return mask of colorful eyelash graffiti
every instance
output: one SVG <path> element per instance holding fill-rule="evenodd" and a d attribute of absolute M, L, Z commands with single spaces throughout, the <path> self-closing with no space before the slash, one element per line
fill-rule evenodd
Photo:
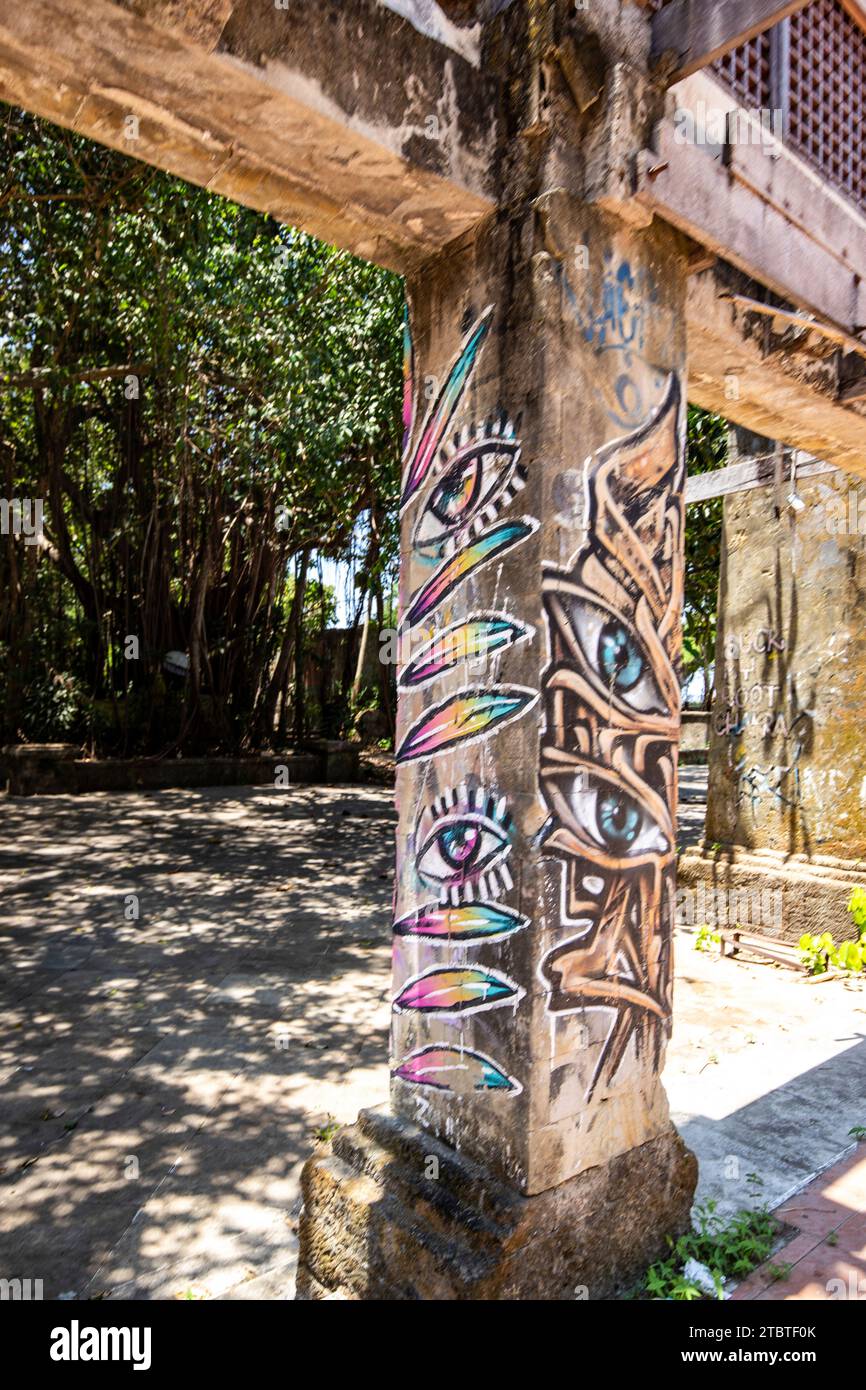
<path fill-rule="evenodd" d="M 675 824 L 679 687 L 676 671 L 683 581 L 681 554 L 684 467 L 680 394 L 676 377 L 671 377 L 664 400 L 641 429 L 601 450 L 587 464 L 588 537 L 571 570 L 545 569 L 543 595 L 551 658 L 542 680 L 546 727 L 541 749 L 540 789 L 550 814 L 542 849 L 562 861 L 562 922 L 577 930 L 542 958 L 540 975 L 549 993 L 548 1009 L 555 1015 L 600 1008 L 612 1011 L 613 1021 L 589 1085 L 588 1098 L 599 1096 L 612 1083 L 631 1043 L 658 1066 L 671 1009 L 671 954 L 669 934 L 675 895 Z"/>
<path fill-rule="evenodd" d="M 462 662 L 487 658 L 519 642 L 530 640 L 534 634 L 533 628 L 504 614 L 489 612 L 477 615 L 467 621 L 460 621 L 439 632 L 419 650 L 414 658 L 405 668 L 398 681 L 400 687 L 406 689 L 423 686 L 451 670 Z"/>
<path fill-rule="evenodd" d="M 442 961 L 411 974 L 400 986 L 392 1003 L 396 1014 L 461 1029 L 457 1044 L 441 1039 L 415 1048 L 395 1067 L 394 1076 L 407 1085 L 460 1095 L 483 1093 L 517 1096 L 523 1088 L 498 1062 L 463 1041 L 473 1015 L 504 1006 L 517 1007 L 526 992 L 500 970 L 467 964 L 465 951 L 503 941 L 530 926 L 529 920 L 496 900 L 514 887 L 507 861 L 514 844 L 514 828 L 505 795 L 479 787 L 473 779 L 436 797 L 419 815 L 413 840 L 414 874 L 420 890 L 438 896 L 397 920 L 394 939 L 445 954 Z M 469 330 L 412 448 L 414 388 L 413 350 L 408 326 L 404 336 L 404 471 L 400 513 L 418 504 L 409 542 L 416 561 L 437 567 L 409 600 L 404 622 L 411 630 L 462 591 L 467 581 L 519 546 L 539 528 L 534 517 L 497 520 L 526 484 L 516 426 L 506 415 L 491 415 L 479 423 L 456 420 L 492 324 L 493 308 L 489 306 Z M 454 689 L 421 711 L 402 738 L 396 754 L 399 765 L 433 759 L 460 746 L 485 740 L 538 704 L 539 691 L 497 681 Z M 448 625 L 421 648 L 399 676 L 400 689 L 407 694 L 448 676 L 465 662 L 492 657 L 534 637 L 534 629 L 501 611 L 471 612 Z"/>
<path fill-rule="evenodd" d="M 417 854 L 416 871 L 427 886 L 439 890 L 440 902 L 455 905 L 480 899 L 495 898 L 514 887 L 506 862 L 512 848 L 512 819 L 503 796 L 498 799 L 479 788 L 471 791 L 464 786 L 438 799 L 420 817 L 416 831 Z"/>

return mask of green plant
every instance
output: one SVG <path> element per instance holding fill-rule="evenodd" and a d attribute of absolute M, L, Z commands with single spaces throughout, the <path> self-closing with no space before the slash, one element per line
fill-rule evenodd
<path fill-rule="evenodd" d="M 773 1282 L 780 1282 L 788 1278 L 793 1267 L 791 1263 L 783 1262 L 779 1262 L 768 1266 L 767 1273 Z"/>
<path fill-rule="evenodd" d="M 704 923 L 699 928 L 695 936 L 694 948 L 699 951 L 709 951 L 713 946 L 721 947 L 721 935 L 720 931 L 713 931 L 708 924 Z"/>
<path fill-rule="evenodd" d="M 866 1126 L 856 1125 L 849 1130 L 849 1135 L 859 1142 L 860 1141 L 866 1140 Z"/>
<path fill-rule="evenodd" d="M 861 941 L 866 935 L 866 889 L 858 887 L 853 890 L 848 903 L 848 910 L 858 930 Z"/>
<path fill-rule="evenodd" d="M 799 945 L 802 963 L 808 967 L 810 974 L 817 975 L 823 974 L 831 967 L 851 973 L 861 973 L 866 967 L 866 889 L 857 887 L 853 890 L 847 906 L 858 933 L 857 940 L 843 942 L 837 947 L 828 931 L 817 937 L 807 933 L 800 938 Z"/>
<path fill-rule="evenodd" d="M 717 1204 L 709 1199 L 696 1207 L 693 1229 L 676 1239 L 668 1237 L 670 1257 L 651 1266 L 641 1287 L 636 1291 L 639 1298 L 643 1293 L 653 1298 L 686 1301 L 708 1298 L 707 1293 L 696 1283 L 685 1276 L 684 1267 L 692 1258 L 710 1270 L 715 1288 L 715 1298 L 722 1299 L 724 1280 L 734 1278 L 743 1278 L 766 1259 L 771 1251 L 780 1226 L 766 1208 L 744 1209 L 727 1219 L 717 1215 Z"/>
<path fill-rule="evenodd" d="M 831 956 L 835 949 L 832 937 L 828 932 L 824 932 L 819 938 L 807 933 L 803 934 L 798 943 L 802 963 L 808 968 L 810 975 L 819 975 L 824 973 L 829 969 Z"/>
<path fill-rule="evenodd" d="M 327 1123 L 315 1129 L 314 1134 L 318 1142 L 325 1143 L 329 1143 L 340 1127 L 339 1123 L 335 1119 L 330 1119 Z"/>

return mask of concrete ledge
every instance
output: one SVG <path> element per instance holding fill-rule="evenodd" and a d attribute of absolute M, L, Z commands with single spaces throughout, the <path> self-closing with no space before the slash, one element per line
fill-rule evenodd
<path fill-rule="evenodd" d="M 104 0 L 32 0 L 26 5 L 0 7 L 0 97 L 98 141 L 394 269 L 409 270 L 476 225 L 493 210 L 491 179 L 497 127 L 498 88 L 492 78 L 456 53 L 419 33 L 408 21 L 370 0 L 286 0 L 278 9 L 271 0 L 238 0 L 219 11 L 199 6 L 185 16 L 183 4 L 119 4 Z"/>
<path fill-rule="evenodd" d="M 414 1125 L 383 1110 L 363 1111 L 356 1124 L 336 1134 L 330 1153 L 312 1158 L 304 1168 L 297 1298 L 304 1300 L 339 1298 L 370 1300 L 547 1300 L 604 1299 L 626 1290 L 655 1258 L 667 1251 L 665 1237 L 687 1228 L 697 1174 L 697 1163 L 673 1127 L 657 1138 L 538 1196 L 527 1197 L 491 1178 L 486 1171 Z"/>
<path fill-rule="evenodd" d="M 866 305 L 866 218 L 858 208 L 789 147 L 765 131 L 722 84 L 701 71 L 672 89 L 667 115 L 657 128 L 654 148 L 639 159 L 637 198 L 642 204 L 783 297 L 848 330 L 862 321 Z M 725 146 L 711 143 L 715 133 L 697 130 L 686 140 L 683 115 L 694 121 L 707 111 L 737 113 L 750 137 Z"/>
<path fill-rule="evenodd" d="M 710 716 L 706 710 L 684 710 L 681 715 L 681 731 L 679 749 L 679 762 L 685 765 L 697 765 L 706 764 L 708 759 L 709 729 Z"/>
<path fill-rule="evenodd" d="M 77 756 L 80 750 L 69 745 L 17 745 L 0 750 L 0 776 L 6 779 L 9 796 L 76 794 L 101 791 L 128 791 L 215 786 L 274 785 L 280 768 L 288 769 L 288 783 L 351 783 L 358 780 L 359 746 L 339 741 L 321 741 L 302 751 L 247 758 L 216 757 L 164 759 L 122 759 L 84 760 Z"/>
<path fill-rule="evenodd" d="M 866 886 L 866 861 L 841 859 L 829 856 L 788 856 L 773 850 L 748 851 L 736 846 L 685 850 L 678 860 L 677 888 L 729 893 L 740 892 L 752 895 L 779 893 L 780 919 L 775 922 L 741 922 L 742 927 L 795 944 L 805 932 L 817 935 L 828 930 L 836 942 L 853 939 L 856 934 L 847 906 L 852 890 L 859 886 Z"/>

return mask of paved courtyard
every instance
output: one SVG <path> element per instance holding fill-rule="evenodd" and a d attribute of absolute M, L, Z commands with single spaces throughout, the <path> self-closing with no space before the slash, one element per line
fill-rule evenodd
<path fill-rule="evenodd" d="M 0 1057 L 0 1277 L 43 1278 L 45 1297 L 286 1298 L 293 1290 L 300 1166 L 330 1126 L 385 1098 L 394 812 L 391 791 L 379 787 L 227 789 L 7 800 L 0 803 L 0 986 L 3 994 Z M 731 1209 L 748 1202 L 757 1172 L 760 1196 L 775 1206 L 851 1148 L 850 1127 L 866 1123 L 866 997 L 861 986 L 838 981 L 816 986 L 775 966 L 731 962 L 697 953 L 685 936 L 679 942 L 675 1033 L 665 1077 L 675 1117 L 701 1160 L 701 1191 Z M 684 788 L 691 820 L 699 821 L 700 778 Z"/>

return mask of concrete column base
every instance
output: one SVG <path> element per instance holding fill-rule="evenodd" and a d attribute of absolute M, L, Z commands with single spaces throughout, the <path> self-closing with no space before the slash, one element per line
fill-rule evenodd
<path fill-rule="evenodd" d="M 706 919 L 710 926 L 736 926 L 796 944 L 804 933 L 818 935 L 828 930 L 837 943 L 857 936 L 846 906 L 855 887 L 866 887 L 866 861 L 823 855 L 785 855 L 782 851 L 766 849 L 753 850 L 723 845 L 713 848 L 685 850 L 678 860 L 677 888 L 695 891 L 691 925 L 698 927 Z"/>
<path fill-rule="evenodd" d="M 697 1162 L 674 1129 L 548 1191 L 528 1197 L 488 1176 L 484 1170 L 409 1122 L 381 1110 L 369 1110 L 335 1136 L 330 1154 L 311 1159 L 304 1167 L 297 1298 L 304 1300 L 338 1298 L 358 1300 L 545 1300 L 606 1299 L 628 1288 L 653 1260 L 667 1251 L 665 1235 L 681 1233 L 687 1226 L 697 1178 Z"/>

